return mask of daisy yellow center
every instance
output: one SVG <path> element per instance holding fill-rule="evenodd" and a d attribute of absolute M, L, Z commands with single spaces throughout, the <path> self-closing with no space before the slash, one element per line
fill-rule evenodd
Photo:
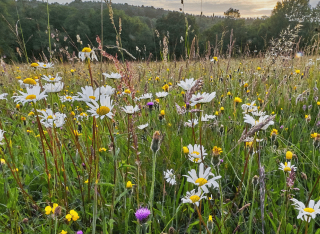
<path fill-rule="evenodd" d="M 51 78 L 49 79 L 51 80 L 55 80 L 55 78 L 53 77 Z"/>
<path fill-rule="evenodd" d="M 36 85 L 36 81 L 31 78 L 27 78 L 22 82 L 25 84 Z"/>
<path fill-rule="evenodd" d="M 196 183 L 200 184 L 198 185 L 201 186 L 205 185 L 208 181 L 206 179 L 202 178 L 198 178 L 195 182 Z"/>
<path fill-rule="evenodd" d="M 190 200 L 194 203 L 198 202 L 200 199 L 201 198 L 197 195 L 192 195 L 191 197 L 190 195 Z"/>
<path fill-rule="evenodd" d="M 90 53 L 91 51 L 92 50 L 88 47 L 84 47 L 82 51 L 82 52 L 86 52 Z"/>
<path fill-rule="evenodd" d="M 291 170 L 291 168 L 287 166 L 284 168 L 285 173 L 286 172 L 292 171 Z"/>
<path fill-rule="evenodd" d="M 72 99 L 72 97 L 70 96 L 66 96 L 66 99 Z"/>
<path fill-rule="evenodd" d="M 97 98 L 94 96 L 89 96 L 89 98 L 95 100 Z"/>
<path fill-rule="evenodd" d="M 311 208 L 310 208 L 306 207 L 308 208 L 302 209 L 306 212 L 311 213 L 315 212 L 315 210 Z"/>
<path fill-rule="evenodd" d="M 201 154 L 197 151 L 193 151 L 192 154 L 200 155 Z"/>
<path fill-rule="evenodd" d="M 99 115 L 105 115 L 109 113 L 110 112 L 110 108 L 105 106 L 101 106 L 97 109 L 96 113 Z"/>
<path fill-rule="evenodd" d="M 50 115 L 46 118 L 49 119 L 53 119 L 53 117 L 54 116 Z"/>
<path fill-rule="evenodd" d="M 197 163 L 199 160 L 199 158 L 194 158 L 194 160 L 193 161 Z"/>
<path fill-rule="evenodd" d="M 46 67 L 48 65 L 45 64 L 42 66 Z"/>
<path fill-rule="evenodd" d="M 31 100 L 36 99 L 36 95 L 32 94 L 30 96 L 29 94 L 26 98 L 26 100 Z"/>

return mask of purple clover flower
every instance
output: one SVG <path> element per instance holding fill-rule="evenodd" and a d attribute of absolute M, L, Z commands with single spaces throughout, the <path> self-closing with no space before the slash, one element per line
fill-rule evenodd
<path fill-rule="evenodd" d="M 284 125 L 282 125 L 281 124 L 280 129 L 283 129 L 284 127 Z"/>
<path fill-rule="evenodd" d="M 80 230 L 75 233 L 77 234 L 83 234 L 83 232 L 84 231 Z"/>
<path fill-rule="evenodd" d="M 151 213 L 149 209 L 147 208 L 141 207 L 136 211 L 135 215 L 137 219 L 138 219 L 140 223 L 142 223 L 146 222 L 148 218 Z"/>

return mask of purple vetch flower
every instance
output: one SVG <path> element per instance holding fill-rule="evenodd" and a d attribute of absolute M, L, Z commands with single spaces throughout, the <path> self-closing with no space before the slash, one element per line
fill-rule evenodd
<path fill-rule="evenodd" d="M 220 163 L 223 163 L 223 159 L 220 159 Z"/>
<path fill-rule="evenodd" d="M 77 234 L 83 234 L 83 232 L 84 231 L 80 230 L 75 233 Z"/>
<path fill-rule="evenodd" d="M 304 106 L 302 107 L 304 111 L 306 110 L 307 106 L 306 105 L 302 105 Z"/>
<path fill-rule="evenodd" d="M 284 127 L 284 125 L 282 125 L 281 124 L 280 129 L 283 129 Z"/>
<path fill-rule="evenodd" d="M 146 222 L 148 218 L 151 213 L 149 209 L 147 208 L 141 207 L 136 211 L 135 215 L 137 219 L 138 219 L 140 223 L 142 223 Z"/>

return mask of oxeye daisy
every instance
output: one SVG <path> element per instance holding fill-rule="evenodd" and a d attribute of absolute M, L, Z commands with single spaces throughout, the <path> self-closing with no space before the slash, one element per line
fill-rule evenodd
<path fill-rule="evenodd" d="M 38 68 L 45 68 L 43 69 L 53 68 L 54 64 L 52 63 L 45 63 L 39 62 L 38 65 L 39 65 Z"/>
<path fill-rule="evenodd" d="M 244 111 L 243 113 L 245 114 L 250 113 L 256 111 L 257 111 L 257 106 L 255 106 L 255 101 L 253 101 L 253 102 L 241 105 L 242 110 Z"/>
<path fill-rule="evenodd" d="M 175 185 L 176 183 L 176 179 L 173 169 L 169 169 L 171 170 L 164 171 L 164 177 L 166 180 L 166 182 L 172 185 Z"/>
<path fill-rule="evenodd" d="M 296 199 L 292 198 L 291 201 L 293 201 L 293 205 L 295 208 L 295 209 L 299 211 L 299 213 L 297 217 L 297 219 L 300 219 L 305 221 L 310 222 L 311 219 L 315 219 L 317 214 L 320 214 L 320 202 L 319 200 L 316 204 L 314 200 L 310 200 L 308 206 L 306 207 L 304 203 L 301 202 Z"/>
<path fill-rule="evenodd" d="M 76 99 L 79 101 L 83 101 L 88 103 L 89 102 L 94 101 L 98 101 L 99 99 L 99 88 L 95 90 L 90 86 L 84 86 L 86 87 L 81 87 L 82 92 L 78 92 L 79 97 Z"/>
<path fill-rule="evenodd" d="M 122 107 L 121 109 L 127 113 L 128 114 L 134 114 L 134 113 L 139 111 L 140 110 L 138 106 L 136 105 L 135 107 L 131 106 Z"/>
<path fill-rule="evenodd" d="M 105 86 L 103 86 L 99 88 L 100 90 L 100 94 L 102 95 L 106 95 L 110 96 L 114 94 L 115 90 L 116 89 L 108 85 Z"/>
<path fill-rule="evenodd" d="M 62 80 L 62 76 L 61 78 L 57 73 L 55 77 L 54 77 L 50 75 L 48 76 L 44 75 L 43 74 L 42 79 L 48 82 L 53 83 L 58 82 Z"/>
<path fill-rule="evenodd" d="M 75 96 L 63 95 L 65 96 L 61 96 L 59 97 L 61 102 L 74 102 L 78 97 L 79 96 Z"/>
<path fill-rule="evenodd" d="M 118 73 L 113 73 L 113 72 L 110 74 L 106 73 L 102 73 L 102 74 L 105 78 L 114 79 L 121 79 L 122 76 Z"/>
<path fill-rule="evenodd" d="M 156 95 L 158 98 L 162 98 L 167 96 L 169 93 L 167 92 L 157 92 Z"/>
<path fill-rule="evenodd" d="M 184 89 L 186 91 L 190 90 L 195 84 L 196 82 L 197 81 L 193 79 L 195 78 L 191 78 L 189 79 L 185 79 L 183 82 L 183 80 L 178 83 L 177 85 Z"/>
<path fill-rule="evenodd" d="M 55 93 L 59 92 L 63 89 L 64 85 L 64 83 L 60 81 L 59 82 L 53 83 L 49 83 L 43 86 L 43 87 L 47 93 Z"/>
<path fill-rule="evenodd" d="M 285 172 L 290 172 L 291 170 L 296 171 L 297 167 L 293 167 L 295 166 L 293 164 L 292 166 L 290 160 L 287 164 L 287 162 L 284 163 L 286 164 L 280 163 L 279 170 L 281 170 Z"/>
<path fill-rule="evenodd" d="M 0 100 L 6 100 L 7 98 L 5 97 L 9 94 L 7 93 L 2 93 L 4 94 L 0 94 Z"/>
<path fill-rule="evenodd" d="M 94 51 L 93 49 L 92 51 L 92 49 L 88 47 L 84 47 L 81 52 L 78 53 L 78 56 L 81 61 L 83 61 L 87 59 L 87 58 L 91 60 L 95 60 L 98 61 L 97 57 Z"/>
<path fill-rule="evenodd" d="M 196 171 L 193 169 L 187 173 L 191 176 L 185 175 L 183 176 L 187 177 L 187 181 L 196 185 L 205 193 L 209 193 L 208 187 L 218 188 L 220 186 L 219 185 L 216 181 L 216 180 L 221 178 L 221 176 L 216 176 L 212 173 L 210 172 L 211 168 L 212 167 L 208 167 L 204 172 L 204 164 L 202 163 L 200 163 L 199 168 L 199 176 L 198 176 Z"/>
<path fill-rule="evenodd" d="M 140 100 L 145 99 L 152 99 L 153 96 L 152 93 L 148 93 L 144 94 L 139 98 Z"/>
<path fill-rule="evenodd" d="M 268 115 L 264 116 L 260 116 L 259 120 L 256 120 L 251 116 L 247 114 L 245 114 L 244 118 L 244 122 L 249 124 L 253 127 L 263 122 L 269 117 Z M 264 125 L 261 129 L 264 130 L 266 130 L 269 126 L 274 124 L 274 121 L 270 121 Z"/>
<path fill-rule="evenodd" d="M 40 121 L 46 128 L 51 128 L 56 127 L 58 128 L 63 126 L 65 122 L 64 120 L 66 117 L 66 115 L 58 112 L 54 114 L 51 109 L 47 109 L 45 110 L 37 110 L 43 115 L 39 115 Z"/>
<path fill-rule="evenodd" d="M 190 161 L 197 163 L 201 163 L 202 161 L 202 159 L 204 159 L 207 154 L 203 146 L 197 145 L 196 143 L 193 147 L 190 143 L 187 147 L 188 151 L 185 151 L 184 146 L 183 150 L 184 152 L 188 152 L 188 156 Z M 202 151 L 202 158 L 201 156 L 201 149 Z"/>
<path fill-rule="evenodd" d="M 22 96 L 13 96 L 12 98 L 16 99 L 13 101 L 24 104 L 28 102 L 34 102 L 38 101 L 47 97 L 47 95 L 45 95 L 45 91 L 44 90 L 41 94 L 41 90 L 40 86 L 35 86 L 32 88 L 26 88 L 27 93 L 25 93 L 21 91 L 19 91 L 21 95 Z"/>
<path fill-rule="evenodd" d="M 91 103 L 87 103 L 87 104 L 91 109 L 87 111 L 89 112 L 93 115 L 92 116 L 103 119 L 105 117 L 109 117 L 111 120 L 113 115 L 111 111 L 113 108 L 112 101 L 110 98 L 110 96 L 103 96 L 103 94 L 100 98 L 100 105 L 94 100 L 92 101 L 92 105 Z"/>
<path fill-rule="evenodd" d="M 199 206 L 199 204 L 200 200 L 205 199 L 206 199 L 206 198 L 200 189 L 196 193 L 196 191 L 194 188 L 192 191 L 188 192 L 186 192 L 186 196 L 185 197 L 181 199 L 183 203 L 189 203 L 194 204 L 198 206 Z"/>
<path fill-rule="evenodd" d="M 209 115 L 205 114 L 207 115 L 201 117 L 201 121 L 204 122 L 206 122 L 214 119 L 217 117 L 214 115 Z"/>
<path fill-rule="evenodd" d="M 147 123 L 143 125 L 139 125 L 137 128 L 141 130 L 146 128 L 146 126 L 147 128 L 149 124 Z"/>
<path fill-rule="evenodd" d="M 189 127 L 193 127 L 197 125 L 199 123 L 198 119 L 193 119 L 192 121 L 190 120 L 189 119 L 187 123 L 186 121 L 184 125 Z"/>
<path fill-rule="evenodd" d="M 191 104 L 191 106 L 195 106 L 197 104 L 202 104 L 210 102 L 215 98 L 216 94 L 216 92 L 212 92 L 211 94 L 204 92 L 203 94 L 199 93 L 196 95 L 192 95 L 191 100 L 190 98 Z"/>

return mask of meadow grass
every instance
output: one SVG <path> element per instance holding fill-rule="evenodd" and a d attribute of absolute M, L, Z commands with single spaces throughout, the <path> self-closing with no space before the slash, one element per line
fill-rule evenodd
<path fill-rule="evenodd" d="M 122 63 L 117 60 L 101 63 L 86 62 L 64 63 L 55 62 L 54 68 L 43 69 L 25 64 L 2 65 L 0 93 L 9 93 L 0 103 L 0 127 L 4 132 L 1 148 L 0 233 L 76 233 L 81 230 L 85 233 L 290 233 L 320 233 L 318 217 L 309 223 L 297 219 L 298 213 L 290 199 L 295 198 L 308 206 L 309 199 L 318 201 L 320 189 L 319 178 L 319 137 L 313 134 L 319 132 L 320 101 L 319 97 L 320 60 L 315 57 L 300 57 L 288 61 L 278 58 L 275 62 L 263 56 L 254 58 L 220 59 L 213 61 L 203 59 L 177 62 L 132 62 Z M 221 176 L 203 197 L 198 206 L 192 203 L 183 203 L 182 200 L 190 190 L 202 191 L 198 186 L 187 181 L 186 175 L 193 169 L 198 173 L 200 164 L 189 160 L 184 147 L 201 143 L 207 154 L 202 163 L 216 176 Z M 89 104 L 82 101 L 61 102 L 59 96 L 76 96 L 82 86 L 91 86 L 95 89 L 103 85 L 114 87 L 116 92 L 110 96 L 113 101 L 112 118 L 91 117 Z M 46 99 L 19 105 L 12 97 L 26 91 L 18 82 L 30 77 L 42 87 L 46 84 L 42 75 L 61 76 L 65 87 L 59 92 L 47 93 Z M 252 126 L 244 122 L 242 104 L 254 102 L 255 107 L 273 118 L 274 123 L 265 130 L 258 128 L 247 142 L 243 142 L 245 134 L 252 130 Z M 41 110 L 47 108 L 66 115 L 61 127 L 47 127 L 41 123 Z M 192 106 L 186 105 L 187 95 L 216 92 L 215 98 L 208 103 Z M 202 79 L 202 83 L 197 89 L 190 92 L 184 90 L 176 84 L 189 78 Z M 214 119 L 190 127 L 184 123 L 201 117 L 201 110 L 203 114 L 214 115 Z M 151 212 L 144 221 L 138 221 L 135 213 L 140 207 L 148 208 Z M 279 163 L 291 162 L 297 168 L 288 172 L 279 169 Z M 107 79 L 101 75 L 101 71 L 119 73 L 122 79 Z M 120 108 L 138 105 L 139 110 L 130 116 Z M 173 169 L 173 186 L 164 179 L 164 171 Z M 153 93 L 152 99 L 134 99 L 147 93 Z M 155 93 L 165 91 L 170 95 L 159 99 Z M 136 127 L 147 123 L 147 127 L 142 130 Z M 288 151 L 292 152 L 292 159 L 285 157 Z M 222 149 L 217 151 L 211 151 L 215 146 Z M 154 105 L 150 108 L 147 103 L 153 101 Z"/>

